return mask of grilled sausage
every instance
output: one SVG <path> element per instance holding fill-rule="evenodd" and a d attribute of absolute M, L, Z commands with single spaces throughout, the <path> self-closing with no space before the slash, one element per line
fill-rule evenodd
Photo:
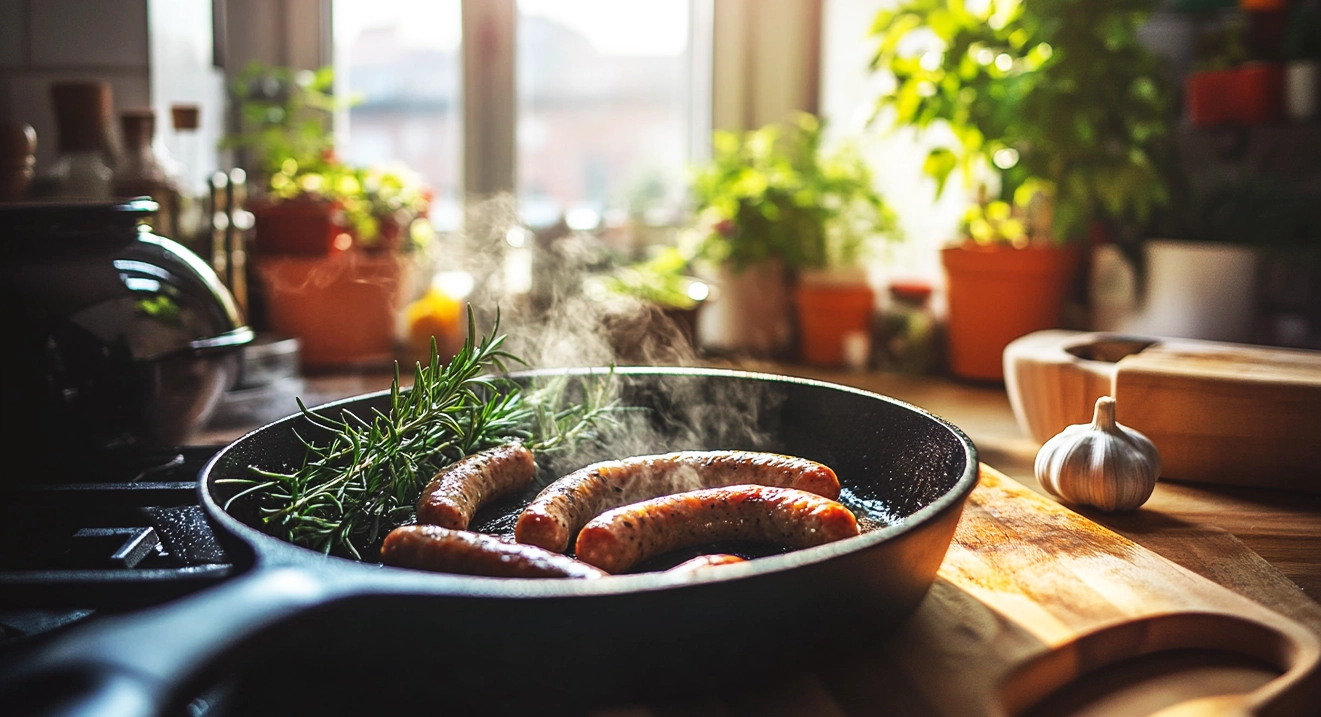
<path fill-rule="evenodd" d="M 569 557 L 534 547 L 505 542 L 491 535 L 448 529 L 432 525 L 413 525 L 396 528 L 386 536 L 381 551 L 382 562 L 393 566 L 456 574 L 516 578 L 597 578 L 607 576 L 605 572 Z"/>
<path fill-rule="evenodd" d="M 689 575 L 702 572 L 717 566 L 746 562 L 744 558 L 735 555 L 725 554 L 711 554 L 699 556 L 675 566 L 666 571 L 668 573 Z"/>
<path fill-rule="evenodd" d="M 509 444 L 486 450 L 467 457 L 439 471 L 424 489 L 416 507 L 418 523 L 437 525 L 456 530 L 465 530 L 480 506 L 490 500 L 523 490 L 530 484 L 536 469 L 533 454 L 520 444 Z"/>
<path fill-rule="evenodd" d="M 801 548 L 823 544 L 859 534 L 855 517 L 846 507 L 832 500 L 796 489 L 746 485 L 737 485 L 689 492 L 658 498 L 611 510 L 592 520 L 579 532 L 575 548 L 578 559 L 612 573 L 624 572 L 642 560 L 677 549 L 721 541 L 767 542 Z"/>
<path fill-rule="evenodd" d="M 806 459 L 775 454 L 738 451 L 689 451 L 595 463 L 549 484 L 521 513 L 516 526 L 516 541 L 564 553 L 574 534 L 591 519 L 612 508 L 678 492 L 740 484 L 753 484 L 795 488 L 833 499 L 839 497 L 839 479 L 829 467 Z"/>

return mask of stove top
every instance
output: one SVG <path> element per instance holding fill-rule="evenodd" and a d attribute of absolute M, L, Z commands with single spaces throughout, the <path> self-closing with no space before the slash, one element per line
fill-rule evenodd
<path fill-rule="evenodd" d="M 157 604 L 212 585 L 234 574 L 237 569 L 216 539 L 197 500 L 197 476 L 204 465 L 222 446 L 185 446 L 155 450 L 126 459 L 107 460 L 82 483 L 13 480 L 0 488 L 0 649 L 85 618 L 97 611 L 119 611 Z"/>

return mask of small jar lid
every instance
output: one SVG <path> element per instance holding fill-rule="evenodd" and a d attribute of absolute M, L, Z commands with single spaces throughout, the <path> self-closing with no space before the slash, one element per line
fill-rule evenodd
<path fill-rule="evenodd" d="M 915 279 L 911 280 L 898 280 L 890 282 L 889 289 L 892 297 L 899 300 L 917 303 L 922 303 L 928 300 L 933 290 L 930 283 L 922 280 Z"/>

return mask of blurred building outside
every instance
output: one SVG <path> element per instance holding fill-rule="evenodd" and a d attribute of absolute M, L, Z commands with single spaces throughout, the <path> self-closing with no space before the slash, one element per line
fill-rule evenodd
<path fill-rule="evenodd" d="M 689 0 L 657 0 L 602 14 L 599 3 L 519 3 L 516 57 L 518 206 L 522 221 L 534 229 L 555 225 L 567 217 L 575 228 L 591 229 L 632 216 L 659 223 L 679 222 L 685 196 L 684 177 L 689 145 Z M 423 176 L 436 193 L 432 220 L 441 231 L 458 229 L 462 216 L 462 81 L 459 2 L 383 2 L 379 0 L 337 0 L 334 7 L 337 62 L 344 93 L 356 100 L 340 130 L 344 157 L 353 164 L 403 163 Z M 630 13 L 640 11 L 653 21 L 640 24 Z"/>

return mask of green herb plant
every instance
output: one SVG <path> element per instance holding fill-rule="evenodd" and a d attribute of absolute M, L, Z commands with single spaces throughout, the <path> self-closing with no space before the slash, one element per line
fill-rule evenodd
<path fill-rule="evenodd" d="M 1036 181 L 1028 181 L 1018 187 L 1012 201 L 996 200 L 987 201 L 985 197 L 965 211 L 960 223 L 959 236 L 981 246 L 1004 244 L 1023 249 L 1043 237 L 1053 237 L 1052 218 L 1053 204 L 1050 187 Z"/>
<path fill-rule="evenodd" d="M 562 375 L 527 391 L 512 381 L 489 374 L 492 368 L 504 373 L 508 361 L 520 361 L 502 348 L 505 337 L 498 334 L 498 314 L 491 333 L 475 342 L 476 327 L 470 310 L 468 341 L 448 364 L 441 363 L 434 340 L 428 365 L 417 364 L 412 389 L 401 389 L 397 363 L 388 409 L 366 419 L 347 413 L 340 420 L 298 404 L 304 418 L 330 435 L 329 441 L 314 442 L 302 438 L 307 454 L 300 468 L 287 473 L 251 467 L 252 477 L 225 480 L 242 489 L 226 502 L 226 510 L 243 500 L 253 502 L 264 531 L 304 547 L 357 559 L 372 556 L 388 531 L 411 520 L 422 489 L 436 471 L 470 454 L 508 442 L 521 441 L 530 449 L 543 454 L 566 450 L 581 442 L 599 439 L 601 431 L 611 425 L 614 411 L 612 375 L 582 377 L 582 400 L 568 401 L 570 378 Z"/>
<path fill-rule="evenodd" d="M 793 268 L 830 268 L 856 266 L 870 243 L 879 237 L 898 238 L 895 215 L 875 189 L 871 173 L 856 148 L 846 145 L 830 153 L 821 150 L 822 128 L 817 117 L 800 113 L 791 123 L 770 125 L 748 133 L 716 132 L 713 136 L 713 157 L 709 163 L 694 170 L 692 185 L 699 211 L 695 257 L 740 270 L 776 258 Z"/>
<path fill-rule="evenodd" d="M 405 167 L 367 168 L 350 166 L 337 157 L 331 125 L 334 113 L 351 105 L 354 100 L 335 96 L 333 70 L 329 66 L 313 71 L 268 66 L 254 60 L 243 71 L 230 87 L 239 111 L 239 130 L 225 139 L 221 146 L 244 151 L 273 201 L 289 201 L 306 198 L 334 202 L 361 245 L 370 249 L 379 242 L 388 223 L 407 231 L 401 246 L 407 249 L 419 246 L 430 238 L 430 226 L 423 217 L 431 201 L 419 178 Z"/>
<path fill-rule="evenodd" d="M 1115 225 L 1142 224 L 1170 200 L 1167 179 L 1171 162 L 1171 94 L 1161 63 L 1139 43 L 1137 31 L 1155 5 L 1155 0 L 989 0 L 975 10 L 964 0 L 902 0 L 898 7 L 878 12 L 871 32 L 879 44 L 871 68 L 894 75 L 895 89 L 879 99 L 877 113 L 892 110 L 894 125 L 924 131 L 941 122 L 952 132 L 953 142 L 930 151 L 923 168 L 942 192 L 955 170 L 970 178 L 974 168 L 988 164 L 1001 170 L 1001 199 L 1007 201 L 1028 180 L 1050 185 L 1054 196 L 1053 230 L 1055 242 L 1083 237 L 1094 220 Z"/>
<path fill-rule="evenodd" d="M 676 246 L 662 247 L 651 259 L 618 268 L 598 279 L 606 291 L 646 301 L 666 308 L 693 309 L 699 302 L 688 293 L 692 280 L 690 270 L 693 257 Z"/>

